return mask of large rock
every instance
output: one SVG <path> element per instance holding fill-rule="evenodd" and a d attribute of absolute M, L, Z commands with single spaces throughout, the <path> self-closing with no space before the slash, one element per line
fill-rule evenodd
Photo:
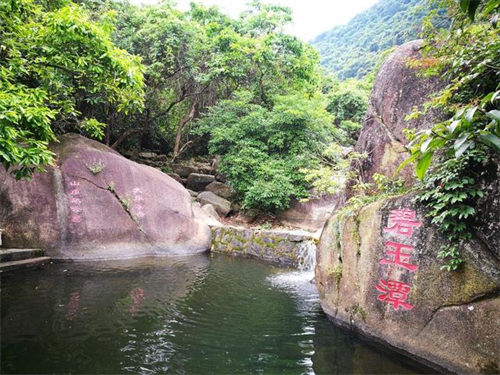
<path fill-rule="evenodd" d="M 420 130 L 429 128 L 434 124 L 442 119 L 442 115 L 433 109 L 416 119 L 406 120 L 407 116 L 413 113 L 415 109 L 422 109 L 424 103 L 428 101 L 432 95 L 440 91 L 447 84 L 438 76 L 424 78 L 417 76 L 418 71 L 408 66 L 408 60 L 421 58 L 420 52 L 423 41 L 413 41 L 400 46 L 382 65 L 373 86 L 368 111 L 359 138 L 355 147 L 355 151 L 369 155 L 362 163 L 358 171 L 363 182 L 371 182 L 373 174 L 378 173 L 389 177 L 393 175 L 400 163 L 409 156 L 405 148 L 408 141 L 403 132 L 404 129 L 411 129 Z M 400 174 L 409 187 L 415 180 L 412 167 L 408 165 Z"/>
<path fill-rule="evenodd" d="M 233 190 L 227 185 L 223 183 L 216 181 L 215 181 L 211 183 L 205 188 L 206 191 L 210 191 L 219 196 L 226 199 L 230 199 L 234 197 L 235 194 Z"/>
<path fill-rule="evenodd" d="M 465 265 L 461 271 L 447 272 L 440 269 L 442 261 L 437 258 L 437 254 L 446 242 L 424 216 L 421 208 L 414 205 L 412 195 L 375 203 L 352 215 L 334 216 L 327 222 L 318 245 L 316 279 L 323 309 L 332 320 L 355 329 L 404 353 L 436 367 L 441 370 L 462 373 L 499 372 L 500 363 L 500 263 L 482 241 L 474 238 L 464 249 Z M 409 209 L 403 215 L 407 220 L 398 222 L 395 210 Z M 397 244 L 405 244 L 413 247 L 400 249 L 405 255 L 396 255 Z M 412 211 L 416 214 L 413 220 Z"/>
<path fill-rule="evenodd" d="M 306 202 L 301 202 L 295 199 L 292 200 L 290 207 L 286 210 L 277 212 L 276 217 L 282 224 L 294 227 L 315 232 L 322 229 L 325 223 L 335 210 L 339 208 L 343 202 L 340 195 L 331 195 L 325 194 L 319 198 L 311 199 Z"/>
<path fill-rule="evenodd" d="M 220 215 L 225 216 L 231 211 L 231 203 L 225 199 L 218 196 L 211 192 L 205 191 L 198 195 L 197 200 L 203 204 L 201 205 L 211 204 Z"/>
<path fill-rule="evenodd" d="M 500 261 L 500 158 L 498 157 L 491 161 L 487 167 L 492 172 L 488 174 L 490 179 L 483 187 L 484 193 L 484 197 L 480 198 L 477 205 L 474 226 L 478 237 L 486 244 Z"/>
<path fill-rule="evenodd" d="M 216 220 L 220 220 L 220 216 L 219 215 L 212 204 L 207 204 L 201 207 L 201 209 L 205 211 L 208 215 L 216 219 Z"/>
<path fill-rule="evenodd" d="M 187 182 L 187 188 L 191 190 L 199 192 L 199 191 L 203 191 L 207 186 L 213 182 L 214 182 L 215 178 L 214 176 L 206 174 L 191 173 L 188 177 Z"/>
<path fill-rule="evenodd" d="M 173 168 L 174 172 L 183 178 L 187 178 L 190 174 L 199 172 L 199 169 L 193 166 L 189 165 L 174 165 Z"/>
<path fill-rule="evenodd" d="M 68 134 L 60 138 L 60 142 L 51 146 L 56 155 L 56 166 L 48 167 L 45 173 L 37 173 L 31 181 L 17 181 L 4 171 L 0 169 L 0 227 L 4 228 L 4 246 L 18 248 L 41 248 L 54 258 L 77 259 L 122 258 L 155 254 L 170 255 L 198 253 L 207 250 L 210 244 L 210 231 L 208 226 L 197 221 L 192 211 L 189 194 L 180 184 L 158 170 L 127 160 L 111 149 L 99 143 L 74 134 Z"/>

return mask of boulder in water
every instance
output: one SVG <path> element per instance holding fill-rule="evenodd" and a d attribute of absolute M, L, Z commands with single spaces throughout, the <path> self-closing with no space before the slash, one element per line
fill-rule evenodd
<path fill-rule="evenodd" d="M 17 181 L 4 170 L 0 170 L 0 227 L 4 228 L 5 246 L 17 248 L 43 248 L 51 257 L 77 260 L 111 258 L 124 258 L 156 254 L 167 255 L 191 254 L 206 251 L 210 246 L 210 230 L 208 226 L 196 220 L 191 207 L 190 196 L 181 184 L 156 169 L 129 161 L 113 150 L 99 143 L 75 134 L 66 134 L 60 138 L 60 142 L 51 146 L 56 155 L 56 165 L 47 168 L 46 172 L 34 174 L 32 181 Z"/>

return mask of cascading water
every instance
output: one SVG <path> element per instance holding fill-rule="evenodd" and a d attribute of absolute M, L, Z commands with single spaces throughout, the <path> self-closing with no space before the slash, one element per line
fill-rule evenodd
<path fill-rule="evenodd" d="M 272 277 L 271 280 L 273 284 L 277 285 L 286 286 L 286 287 L 296 289 L 308 284 L 311 285 L 314 278 L 314 272 L 316 261 L 316 244 L 312 241 L 303 241 L 300 245 L 297 254 L 297 271 L 286 271 Z M 309 286 L 305 287 L 309 289 Z"/>
<path fill-rule="evenodd" d="M 304 272 L 313 273 L 316 263 L 316 246 L 313 241 L 303 241 L 300 246 L 297 254 L 299 263 L 298 266 L 298 271 Z"/>

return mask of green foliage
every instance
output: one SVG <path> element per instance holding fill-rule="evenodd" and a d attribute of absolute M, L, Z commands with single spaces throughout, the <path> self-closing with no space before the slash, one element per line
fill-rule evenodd
<path fill-rule="evenodd" d="M 291 197 L 303 198 L 308 196 L 310 185 L 305 179 L 303 168 L 319 166 L 319 156 L 325 145 L 331 138 L 331 116 L 326 112 L 322 97 L 318 95 L 309 97 L 299 94 L 274 97 L 272 109 L 259 104 L 252 104 L 253 93 L 247 92 L 238 93 L 232 100 L 222 101 L 211 109 L 198 123 L 201 132 L 211 134 L 209 148 L 211 153 L 221 155 L 220 171 L 227 177 L 229 183 L 240 196 L 245 209 L 256 208 L 271 212 L 288 207 Z"/>
<path fill-rule="evenodd" d="M 371 88 L 371 83 L 367 80 L 360 80 L 350 79 L 342 82 L 334 80 L 330 83 L 326 93 L 328 100 L 327 110 L 334 116 L 334 123 L 336 126 L 336 140 L 344 146 L 353 146 L 357 140 L 368 105 L 368 101 Z"/>
<path fill-rule="evenodd" d="M 147 68 L 146 74 L 147 82 L 146 109 L 143 114 L 122 120 L 113 127 L 112 139 L 129 128 L 136 129 L 130 135 L 140 136 L 147 135 L 152 145 L 171 151 L 173 159 L 177 158 L 182 150 L 187 150 L 197 141 L 201 143 L 199 136 L 193 139 L 193 128 L 198 124 L 194 121 L 220 100 L 230 99 L 236 90 L 246 90 L 252 93 L 254 101 L 270 108 L 274 96 L 296 91 L 313 93 L 316 89 L 319 73 L 319 56 L 312 47 L 285 33 L 284 28 L 291 20 L 289 8 L 270 5 L 254 1 L 238 19 L 231 19 L 214 7 L 207 8 L 201 5 L 192 4 L 188 12 L 180 12 L 169 2 L 147 7 L 137 7 L 115 4 L 118 10 L 118 29 L 115 35 L 116 42 L 133 53 L 141 55 Z"/>
<path fill-rule="evenodd" d="M 416 39 L 420 31 L 423 20 L 431 9 L 426 0 L 385 0 L 379 2 L 369 9 L 355 16 L 348 24 L 336 27 L 318 36 L 312 43 L 320 52 L 322 63 L 326 70 L 337 75 L 339 79 L 356 78 L 364 77 L 374 69 L 381 53 L 391 47 L 400 45 L 406 42 Z M 447 24 L 441 19 L 439 24 Z"/>
<path fill-rule="evenodd" d="M 455 113 L 450 120 L 436 124 L 430 129 L 413 134 L 409 132 L 411 156 L 398 169 L 411 162 L 416 163 L 416 173 L 419 178 L 424 180 L 424 190 L 416 199 L 427 206 L 430 210 L 428 215 L 449 241 L 449 245 L 442 248 L 438 257 L 445 258 L 447 262 L 443 267 L 448 270 L 456 270 L 463 262 L 460 253 L 460 247 L 472 237 L 468 222 L 475 212 L 475 201 L 484 194 L 480 187 L 487 174 L 485 167 L 488 163 L 489 153 L 500 151 L 500 112 L 498 108 L 498 99 L 500 95 L 500 86 L 498 82 L 500 59 L 500 39 L 493 20 L 490 13 L 497 10 L 500 2 L 492 0 L 485 2 L 462 1 L 458 4 L 450 1 L 442 1 L 441 5 L 448 6 L 454 21 L 449 31 L 445 32 L 430 27 L 426 30 L 428 43 L 423 59 L 413 64 L 422 68 L 422 75 L 443 74 L 451 83 L 429 103 L 428 107 L 438 107 L 444 112 Z M 438 164 L 433 160 L 437 156 Z M 480 22 L 472 23 L 476 19 Z"/>
<path fill-rule="evenodd" d="M 40 170 L 53 159 L 47 144 L 55 139 L 56 132 L 81 131 L 99 138 L 103 135 L 103 123 L 94 119 L 94 111 L 101 109 L 127 113 L 142 108 L 142 68 L 137 58 L 114 46 L 110 39 L 109 14 L 104 14 L 99 22 L 94 22 L 83 8 L 68 1 L 59 1 L 47 6 L 31 0 L 0 1 L 0 102 L 0 163 L 17 178 L 29 177 L 35 170 Z"/>
<path fill-rule="evenodd" d="M 326 270 L 326 274 L 334 277 L 335 280 L 337 285 L 339 284 L 342 278 L 342 275 L 343 267 L 341 262 L 339 262 L 332 266 L 328 267 Z"/>
<path fill-rule="evenodd" d="M 472 235 L 468 229 L 467 222 L 475 213 L 475 201 L 484 195 L 480 187 L 481 178 L 485 173 L 482 165 L 488 160 L 487 156 L 483 151 L 476 149 L 467 151 L 458 158 L 446 158 L 438 164 L 432 174 L 425 179 L 422 193 L 417 196 L 416 200 L 424 204 L 429 210 L 427 216 L 431 218 L 432 223 L 436 224 L 449 241 L 449 245 L 444 245 L 438 255 L 440 258 L 444 258 L 447 262 L 442 268 L 448 270 L 456 270 L 463 262 L 459 249 Z"/>
<path fill-rule="evenodd" d="M 87 163 L 86 166 L 89 171 L 93 174 L 96 175 L 103 171 L 105 169 L 106 165 L 102 160 L 98 160 L 91 163 Z"/>
<path fill-rule="evenodd" d="M 305 175 L 305 179 L 312 184 L 314 197 L 318 197 L 324 194 L 336 194 L 344 189 L 348 181 L 356 178 L 351 171 L 351 165 L 365 158 L 366 155 L 355 152 L 350 149 L 343 147 L 338 142 L 333 142 L 326 147 L 322 153 L 319 166 L 311 169 L 304 168 L 301 170 Z M 336 136 L 336 128 L 333 135 Z"/>

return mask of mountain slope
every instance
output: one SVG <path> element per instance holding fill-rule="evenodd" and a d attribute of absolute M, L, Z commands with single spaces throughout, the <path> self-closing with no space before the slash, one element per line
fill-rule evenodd
<path fill-rule="evenodd" d="M 417 38 L 421 27 L 423 18 L 429 14 L 428 0 L 382 0 L 377 4 L 355 16 L 348 24 L 336 27 L 318 36 L 311 44 L 320 51 L 322 63 L 326 70 L 335 74 L 341 79 L 345 79 L 353 77 L 361 78 L 372 70 L 378 61 L 378 55 L 389 48 Z"/>

